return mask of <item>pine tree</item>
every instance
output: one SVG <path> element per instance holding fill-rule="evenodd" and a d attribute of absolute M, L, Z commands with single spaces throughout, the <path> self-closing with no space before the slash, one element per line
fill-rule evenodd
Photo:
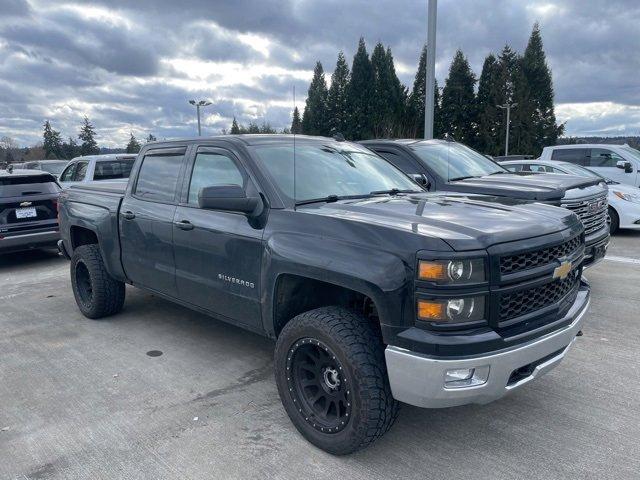
<path fill-rule="evenodd" d="M 315 67 L 312 81 L 310 85 L 302 120 L 302 130 L 304 134 L 325 136 L 329 134 L 327 107 L 327 100 L 328 92 L 323 68 L 321 63 L 317 62 Z"/>
<path fill-rule="evenodd" d="M 389 138 L 399 135 L 401 131 L 401 124 L 403 120 L 404 108 L 406 93 L 405 89 L 396 75 L 393 57 L 390 49 L 386 48 L 379 42 L 374 49 L 371 58 L 374 80 L 373 96 L 371 102 L 372 107 L 373 133 L 376 138 L 384 137 Z"/>
<path fill-rule="evenodd" d="M 301 134 L 302 132 L 302 127 L 300 115 L 298 108 L 294 107 L 292 122 L 291 126 L 290 133 L 297 134 Z"/>
<path fill-rule="evenodd" d="M 531 105 L 534 139 L 533 137 L 531 154 L 539 155 L 543 147 L 556 144 L 558 138 L 564 131 L 564 125 L 557 125 L 554 109 L 554 93 L 551 72 L 547 64 L 539 24 L 535 23 L 522 59 L 522 72 L 528 85 L 529 99 Z"/>
<path fill-rule="evenodd" d="M 69 137 L 68 142 L 63 142 L 62 147 L 63 158 L 70 160 L 74 158 L 79 155 L 79 151 L 78 146 L 75 140 L 71 137 Z"/>
<path fill-rule="evenodd" d="M 347 92 L 349 81 L 349 69 L 346 60 L 342 51 L 338 55 L 336 66 L 331 77 L 331 85 L 328 92 L 327 109 L 329 132 L 330 136 L 339 133 L 344 135 L 348 127 L 348 117 Z"/>
<path fill-rule="evenodd" d="M 427 49 L 426 45 L 422 49 L 411 93 L 407 96 L 403 128 L 403 135 L 410 138 L 424 138 L 424 125 L 426 89 L 426 65 Z M 434 91 L 434 138 L 440 138 L 443 134 L 443 132 L 440 109 L 440 90 L 436 79 Z"/>
<path fill-rule="evenodd" d="M 358 48 L 353 60 L 351 75 L 347 90 L 347 110 L 349 115 L 348 126 L 345 133 L 345 137 L 353 140 L 368 139 L 373 137 L 372 110 L 371 100 L 374 92 L 374 75 L 372 65 L 366 49 L 366 45 L 364 39 L 360 37 Z"/>
<path fill-rule="evenodd" d="M 63 157 L 61 136 L 59 131 L 53 130 L 49 121 L 50 120 L 46 120 L 44 125 L 43 138 L 43 146 L 45 153 L 45 157 L 48 159 L 55 159 Z"/>
<path fill-rule="evenodd" d="M 449 74 L 442 93 L 442 99 L 441 112 L 444 131 L 452 136 L 458 141 L 466 144 L 475 145 L 477 125 L 477 112 L 474 88 L 476 80 L 467 60 L 459 49 L 455 55 L 449 70 Z"/>
<path fill-rule="evenodd" d="M 485 59 L 479 81 L 478 86 L 477 105 L 478 103 L 478 135 L 476 147 L 481 152 L 495 156 L 500 154 L 502 146 L 499 142 L 499 128 L 502 124 L 502 112 L 497 106 L 502 100 L 500 81 L 501 69 L 497 59 L 493 54 L 489 54 Z"/>
<path fill-rule="evenodd" d="M 153 134 L 149 134 L 146 139 L 145 143 L 148 143 L 156 141 L 157 139 Z"/>
<path fill-rule="evenodd" d="M 230 134 L 240 134 L 241 132 L 235 117 L 234 115 L 232 125 L 230 130 Z"/>
<path fill-rule="evenodd" d="M 87 117 L 85 115 L 84 119 L 83 124 L 79 133 L 78 137 L 81 142 L 80 149 L 80 153 L 82 156 L 99 154 L 100 150 L 95 139 L 96 134 L 93 126 Z"/>
<path fill-rule="evenodd" d="M 140 150 L 141 146 L 140 144 L 132 133 L 130 135 L 130 139 L 126 147 L 126 153 L 138 153 Z"/>

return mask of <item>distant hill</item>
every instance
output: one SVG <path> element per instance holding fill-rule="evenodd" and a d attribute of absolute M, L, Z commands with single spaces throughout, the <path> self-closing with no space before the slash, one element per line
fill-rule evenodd
<path fill-rule="evenodd" d="M 557 139 L 559 144 L 579 144 L 583 143 L 610 144 L 627 144 L 633 148 L 640 149 L 640 136 L 629 136 L 607 137 L 565 137 Z"/>

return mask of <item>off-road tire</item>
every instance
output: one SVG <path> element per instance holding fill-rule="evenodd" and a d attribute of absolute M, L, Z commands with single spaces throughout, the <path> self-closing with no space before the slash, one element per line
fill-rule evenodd
<path fill-rule="evenodd" d="M 112 278 L 106 270 L 98 245 L 90 244 L 81 246 L 75 249 L 71 258 L 70 269 L 71 281 L 75 299 L 78 306 L 83 315 L 91 319 L 98 319 L 118 313 L 123 307 L 125 296 L 125 284 Z"/>
<path fill-rule="evenodd" d="M 387 374 L 382 339 L 368 319 L 361 315 L 340 307 L 323 307 L 300 314 L 287 323 L 280 334 L 276 343 L 274 367 L 277 386 L 281 400 L 290 419 L 302 435 L 314 445 L 332 454 L 345 455 L 366 447 L 389 430 L 398 415 L 399 403 L 392 397 Z M 303 342 L 312 345 L 316 343 L 334 357 L 341 371 L 342 386 L 348 386 L 349 414 L 339 431 L 323 432 L 306 417 L 298 396 L 291 390 L 293 371 L 291 357 L 296 355 Z"/>
<path fill-rule="evenodd" d="M 619 227 L 619 217 L 617 213 L 613 208 L 609 207 L 608 211 L 609 219 L 609 229 L 610 235 L 614 234 L 618 231 Z"/>

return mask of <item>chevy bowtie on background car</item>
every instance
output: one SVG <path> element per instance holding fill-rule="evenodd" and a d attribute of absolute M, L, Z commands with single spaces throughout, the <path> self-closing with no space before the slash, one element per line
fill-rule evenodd
<path fill-rule="evenodd" d="M 60 237 L 58 229 L 57 212 L 57 201 L 60 188 L 52 174 L 37 170 L 13 170 L 10 166 L 8 170 L 0 171 L 0 254 L 16 251 L 55 246 Z"/>
<path fill-rule="evenodd" d="M 585 227 L 586 242 L 585 267 L 591 266 L 604 258 L 609 241 L 609 232 L 607 224 L 607 189 L 605 184 L 597 179 L 564 175 L 523 176 L 510 172 L 485 156 L 462 144 L 446 140 L 370 140 L 361 143 L 387 159 L 407 174 L 423 183 L 430 192 L 456 192 L 491 195 L 500 201 L 542 202 L 568 208 L 579 216 Z"/>
<path fill-rule="evenodd" d="M 392 427 L 400 402 L 431 408 L 490 402 L 532 381 L 558 364 L 580 331 L 589 300 L 589 286 L 581 279 L 585 229 L 576 215 L 565 209 L 537 203 L 510 206 L 458 195 L 429 194 L 385 160 L 360 145 L 309 136 L 222 136 L 145 144 L 135 163 L 128 185 L 105 182 L 72 187 L 61 194 L 60 213 L 63 240 L 58 245 L 69 257 L 72 288 L 79 308 L 90 319 L 118 313 L 124 305 L 126 283 L 276 340 L 274 369 L 279 395 L 292 422 L 306 439 L 332 454 L 346 454 L 368 445 Z"/>

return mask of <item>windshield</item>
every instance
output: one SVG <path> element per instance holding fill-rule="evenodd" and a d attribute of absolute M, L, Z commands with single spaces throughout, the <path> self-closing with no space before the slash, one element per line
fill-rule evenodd
<path fill-rule="evenodd" d="M 57 175 L 61 174 L 67 164 L 67 162 L 61 161 L 63 162 L 47 163 L 41 163 L 40 166 L 41 170 Z"/>
<path fill-rule="evenodd" d="M 595 178 L 605 178 L 600 175 L 592 171 L 578 165 L 570 164 L 563 164 L 562 167 L 566 172 L 580 176 Z"/>
<path fill-rule="evenodd" d="M 352 144 L 329 145 L 296 145 L 296 154 L 295 199 L 294 195 L 293 162 L 293 144 L 288 145 L 269 145 L 253 147 L 255 152 L 283 194 L 297 202 L 323 198 L 333 195 L 340 197 L 349 196 L 366 196 L 376 191 L 397 189 L 401 190 L 422 191 L 419 186 L 385 160 L 367 150 Z"/>
<path fill-rule="evenodd" d="M 627 145 L 625 145 L 620 148 L 624 149 L 625 153 L 629 154 L 637 160 L 640 161 L 640 151 L 634 148 Z"/>
<path fill-rule="evenodd" d="M 454 180 L 471 177 L 479 177 L 496 173 L 510 173 L 488 158 L 466 146 L 455 142 L 437 143 L 432 143 L 420 142 L 409 146 L 421 160 L 437 173 L 442 178 L 446 180 Z"/>

